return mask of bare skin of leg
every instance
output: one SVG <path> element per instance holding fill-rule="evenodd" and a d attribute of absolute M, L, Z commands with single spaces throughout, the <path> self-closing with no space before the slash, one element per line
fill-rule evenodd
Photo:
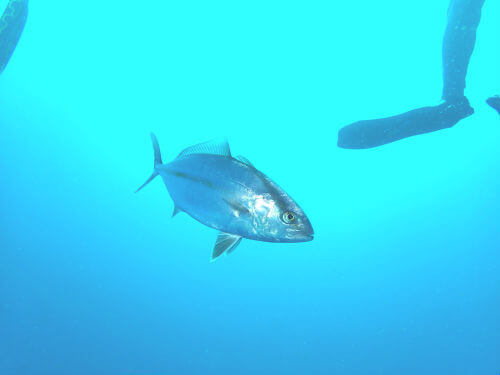
<path fill-rule="evenodd" d="M 476 30 L 479 24 L 484 0 L 451 0 L 448 15 L 448 22 L 443 42 L 443 103 L 439 105 L 420 108 L 398 115 L 387 118 L 359 121 L 344 127 L 339 131 L 338 146 L 343 148 L 362 149 L 375 147 L 413 136 L 452 127 L 460 120 L 475 113 L 464 94 L 465 82 L 469 61 L 473 51 L 476 39 Z M 494 98 L 489 98 L 494 102 L 499 99 Z"/>

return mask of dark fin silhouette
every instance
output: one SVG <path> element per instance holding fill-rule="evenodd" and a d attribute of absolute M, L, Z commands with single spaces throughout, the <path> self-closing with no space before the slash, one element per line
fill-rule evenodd
<path fill-rule="evenodd" d="M 473 109 L 466 98 L 462 96 L 461 100 L 452 102 L 445 102 L 436 106 L 418 108 L 402 114 L 386 118 L 370 120 L 359 121 L 344 127 L 339 131 L 338 138 L 338 146 L 342 148 L 351 149 L 364 149 L 376 147 L 403 139 L 409 137 L 432 132 L 452 127 L 458 122 L 474 113 Z"/>
<path fill-rule="evenodd" d="M 495 96 L 488 98 L 486 102 L 494 109 L 500 114 L 500 96 L 496 95 Z"/>
<path fill-rule="evenodd" d="M 225 252 L 230 253 L 238 246 L 242 239 L 242 237 L 236 235 L 220 232 L 216 241 L 213 251 L 211 261 L 213 261 Z"/>
<path fill-rule="evenodd" d="M 159 174 L 156 169 L 158 166 L 162 165 L 162 159 L 158 141 L 156 137 L 152 132 L 151 134 L 151 138 L 153 146 L 154 154 L 154 170 L 152 174 L 143 185 L 142 185 L 136 190 L 136 194 L 138 192 L 151 182 L 154 178 L 158 176 Z"/>

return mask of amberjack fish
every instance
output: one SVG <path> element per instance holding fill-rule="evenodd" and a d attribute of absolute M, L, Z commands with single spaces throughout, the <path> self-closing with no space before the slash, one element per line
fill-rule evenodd
<path fill-rule="evenodd" d="M 157 138 L 151 134 L 154 151 L 154 171 L 150 178 L 136 191 L 139 191 L 156 177 L 160 175 L 174 203 L 173 217 L 180 212 L 184 212 L 203 224 L 220 231 L 212 253 L 212 261 L 224 253 L 230 253 L 237 247 L 243 238 L 260 241 L 285 243 L 309 241 L 313 239 L 314 231 L 307 216 L 295 201 L 273 181 L 257 169 L 243 156 L 232 157 L 227 140 L 210 141 L 186 148 L 170 163 L 163 163 Z"/>

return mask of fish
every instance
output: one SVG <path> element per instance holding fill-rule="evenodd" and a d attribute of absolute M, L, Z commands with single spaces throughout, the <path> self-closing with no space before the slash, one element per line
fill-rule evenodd
<path fill-rule="evenodd" d="M 189 147 L 180 152 L 175 159 L 168 163 L 163 163 L 159 144 L 155 135 L 151 133 L 154 155 L 154 171 L 144 184 L 138 188 L 136 192 L 141 190 L 158 176 L 161 177 L 174 204 L 173 217 L 182 211 L 199 222 L 219 232 L 211 257 L 212 262 L 223 254 L 231 254 L 243 239 L 279 243 L 291 243 L 311 241 L 314 237 L 314 231 L 309 219 L 301 208 L 287 193 L 243 156 L 232 156 L 227 139 L 212 140 Z"/>

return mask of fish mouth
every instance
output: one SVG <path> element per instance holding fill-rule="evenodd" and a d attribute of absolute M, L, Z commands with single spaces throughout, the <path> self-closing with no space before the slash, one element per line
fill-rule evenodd
<path fill-rule="evenodd" d="M 294 236 L 293 239 L 294 242 L 305 242 L 312 241 L 314 238 L 314 234 L 312 234 L 308 235 Z"/>
<path fill-rule="evenodd" d="M 288 238 L 290 242 L 305 242 L 312 241 L 314 238 L 314 231 L 305 231 L 298 229 L 288 229 L 288 233 L 287 238 Z"/>

